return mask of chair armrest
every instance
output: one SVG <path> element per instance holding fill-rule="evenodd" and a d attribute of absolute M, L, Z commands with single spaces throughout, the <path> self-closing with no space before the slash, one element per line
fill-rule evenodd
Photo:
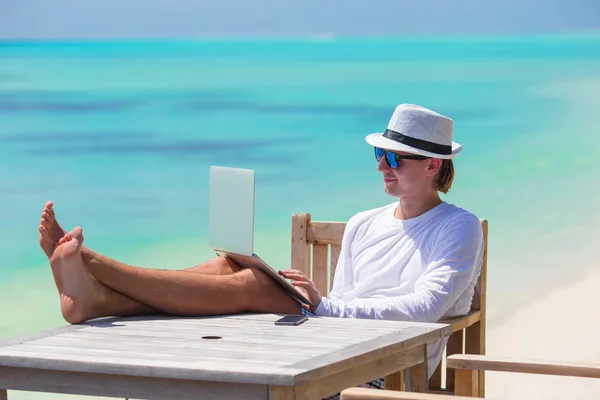
<path fill-rule="evenodd" d="M 446 394 L 436 394 L 420 393 L 377 389 L 357 388 L 355 387 L 346 389 L 341 392 L 340 400 L 450 400 L 471 400 L 478 399 L 473 397 L 455 396 L 450 397 Z"/>
<path fill-rule="evenodd" d="M 469 313 L 463 316 L 456 317 L 452 318 L 442 319 L 438 321 L 439 323 L 450 324 L 452 328 L 452 333 L 453 333 L 468 327 L 481 320 L 481 311 L 470 311 Z"/>
<path fill-rule="evenodd" d="M 600 363 L 584 363 L 557 361 L 505 358 L 467 354 L 456 354 L 447 357 L 447 365 L 449 368 L 465 370 L 476 370 L 499 371 L 521 373 L 568 376 L 579 377 L 600 378 Z"/>

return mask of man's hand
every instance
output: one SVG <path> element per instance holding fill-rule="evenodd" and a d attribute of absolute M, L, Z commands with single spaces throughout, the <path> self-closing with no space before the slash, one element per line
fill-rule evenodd
<path fill-rule="evenodd" d="M 299 270 L 289 269 L 291 270 L 287 270 L 279 271 L 279 274 L 285 278 L 291 280 L 291 284 L 301 293 L 307 297 L 314 305 L 314 307 L 311 307 L 310 311 L 314 313 L 322 298 L 322 296 L 317 289 L 314 283 L 309 279 Z"/>

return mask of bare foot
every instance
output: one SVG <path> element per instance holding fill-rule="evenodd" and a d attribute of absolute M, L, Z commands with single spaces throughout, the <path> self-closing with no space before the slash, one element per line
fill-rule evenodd
<path fill-rule="evenodd" d="M 81 247 L 83 243 L 82 229 L 77 227 L 60 238 L 55 249 L 51 255 L 50 260 L 51 267 L 56 286 L 60 295 L 60 303 L 62 315 L 66 321 L 73 324 L 80 323 L 86 320 L 101 316 L 101 307 L 107 295 L 108 289 L 97 281 L 89 274 L 81 257 Z"/>
<path fill-rule="evenodd" d="M 47 201 L 42 211 L 40 224 L 38 229 L 39 231 L 39 242 L 42 249 L 49 259 L 52 255 L 59 241 L 66 233 L 66 232 L 57 222 L 53 208 L 53 201 Z"/>

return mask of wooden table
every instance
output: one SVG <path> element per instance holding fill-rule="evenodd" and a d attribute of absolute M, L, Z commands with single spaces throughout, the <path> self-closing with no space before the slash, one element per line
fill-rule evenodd
<path fill-rule="evenodd" d="M 450 325 L 371 320 L 313 317 L 300 326 L 277 326 L 272 323 L 282 316 L 273 314 L 245 314 L 227 316 L 196 318 L 181 318 L 157 316 L 101 319 L 0 342 L 0 400 L 6 397 L 6 389 L 143 399 L 316 399 L 337 393 L 343 389 L 414 366 L 424 365 L 426 343 L 450 334 Z"/>

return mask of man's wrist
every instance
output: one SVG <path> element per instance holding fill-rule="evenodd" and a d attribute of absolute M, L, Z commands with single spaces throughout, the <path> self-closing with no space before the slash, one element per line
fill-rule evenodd
<path fill-rule="evenodd" d="M 324 297 L 321 297 L 318 302 L 314 303 L 315 304 L 312 308 L 311 306 L 311 312 L 314 314 L 318 314 L 318 311 L 322 311 L 325 309 L 325 305 L 324 303 L 326 302 Z"/>

